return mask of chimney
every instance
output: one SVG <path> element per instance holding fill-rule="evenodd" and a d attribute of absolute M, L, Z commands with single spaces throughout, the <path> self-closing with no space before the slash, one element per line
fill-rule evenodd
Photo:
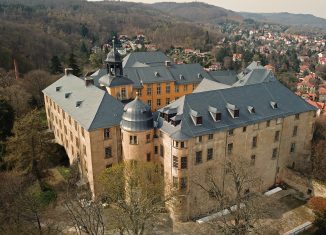
<path fill-rule="evenodd" d="M 256 61 L 257 65 L 257 66 L 261 66 L 261 61 Z"/>
<path fill-rule="evenodd" d="M 71 74 L 72 74 L 73 70 L 72 68 L 65 68 L 65 75 L 67 76 Z"/>
<path fill-rule="evenodd" d="M 94 85 L 94 81 L 92 77 L 85 77 L 85 86 L 87 87 L 91 85 Z"/>
<path fill-rule="evenodd" d="M 171 61 L 165 61 L 165 65 L 166 67 L 170 67 L 171 65 Z"/>

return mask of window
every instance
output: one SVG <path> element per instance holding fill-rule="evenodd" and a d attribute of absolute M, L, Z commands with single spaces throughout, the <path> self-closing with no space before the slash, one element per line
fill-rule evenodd
<path fill-rule="evenodd" d="M 73 135 L 71 131 L 70 132 L 70 140 L 73 141 Z"/>
<path fill-rule="evenodd" d="M 232 129 L 228 131 L 228 135 L 233 135 L 234 133 L 234 129 Z"/>
<path fill-rule="evenodd" d="M 63 110 L 62 113 L 63 119 L 65 119 L 65 112 Z"/>
<path fill-rule="evenodd" d="M 251 159 L 250 163 L 251 165 L 255 165 L 256 155 L 251 155 Z"/>
<path fill-rule="evenodd" d="M 83 137 L 85 137 L 85 133 L 84 128 L 81 128 L 81 133 Z"/>
<path fill-rule="evenodd" d="M 277 158 L 277 154 L 278 150 L 277 148 L 274 148 L 272 154 L 272 159 L 276 159 Z"/>
<path fill-rule="evenodd" d="M 168 82 L 166 85 L 166 93 L 169 94 L 170 92 L 170 84 Z"/>
<path fill-rule="evenodd" d="M 184 85 L 184 91 L 185 93 L 188 89 L 188 85 Z"/>
<path fill-rule="evenodd" d="M 152 103 L 151 100 L 148 100 L 147 102 L 150 107 L 151 107 Z"/>
<path fill-rule="evenodd" d="M 257 136 L 255 136 L 254 138 L 253 136 L 252 143 L 252 148 L 256 148 L 257 146 Z"/>
<path fill-rule="evenodd" d="M 202 118 L 202 116 L 198 116 L 197 118 L 196 116 L 196 125 L 201 125 L 203 123 Z"/>
<path fill-rule="evenodd" d="M 269 119 L 266 123 L 266 127 L 269 127 L 270 125 L 270 121 Z"/>
<path fill-rule="evenodd" d="M 276 131 L 275 134 L 274 138 L 274 142 L 275 142 L 279 141 L 280 131 Z"/>
<path fill-rule="evenodd" d="M 130 144 L 136 145 L 137 143 L 138 145 L 138 140 L 137 136 L 130 136 Z"/>
<path fill-rule="evenodd" d="M 147 95 L 151 95 L 152 94 L 152 90 L 151 85 L 148 85 L 147 88 Z"/>
<path fill-rule="evenodd" d="M 75 142 L 77 147 L 79 148 L 79 140 L 76 136 L 75 138 Z"/>
<path fill-rule="evenodd" d="M 147 134 L 146 137 L 146 143 L 150 143 L 150 134 Z"/>
<path fill-rule="evenodd" d="M 112 148 L 110 147 L 106 147 L 105 150 L 105 158 L 111 158 L 112 156 Z"/>
<path fill-rule="evenodd" d="M 181 141 L 183 142 L 180 142 L 180 146 L 181 148 L 185 148 L 186 147 L 185 142 Z"/>
<path fill-rule="evenodd" d="M 83 145 L 83 154 L 86 155 L 86 147 L 87 146 Z"/>
<path fill-rule="evenodd" d="M 69 114 L 68 119 L 70 126 L 71 124 L 71 116 Z"/>
<path fill-rule="evenodd" d="M 172 179 L 173 187 L 177 188 L 178 186 L 178 178 L 174 176 L 173 177 L 173 181 Z"/>
<path fill-rule="evenodd" d="M 179 91 L 179 86 L 177 85 L 175 85 L 175 93 L 178 93 Z"/>
<path fill-rule="evenodd" d="M 160 145 L 160 156 L 163 157 L 164 157 L 164 146 L 162 145 Z"/>
<path fill-rule="evenodd" d="M 104 131 L 104 139 L 109 139 L 110 137 L 110 129 L 109 128 L 105 128 Z"/>
<path fill-rule="evenodd" d="M 181 169 L 187 169 L 187 157 L 181 157 Z"/>
<path fill-rule="evenodd" d="M 75 120 L 74 123 L 75 130 L 78 130 L 77 123 Z"/>
<path fill-rule="evenodd" d="M 161 104 L 161 99 L 157 99 L 157 106 L 160 106 Z"/>
<path fill-rule="evenodd" d="M 112 164 L 107 164 L 106 167 L 107 169 L 112 167 Z"/>
<path fill-rule="evenodd" d="M 173 166 L 174 168 L 178 168 L 178 157 L 177 156 L 173 156 Z"/>
<path fill-rule="evenodd" d="M 295 116 L 295 120 L 299 120 L 300 114 L 296 114 Z"/>
<path fill-rule="evenodd" d="M 180 189 L 186 189 L 187 187 L 187 178 L 185 177 L 181 177 L 180 180 Z"/>
<path fill-rule="evenodd" d="M 245 127 L 247 126 L 243 127 L 243 132 L 246 132 L 247 127 Z"/>
<path fill-rule="evenodd" d="M 298 126 L 294 126 L 293 133 L 294 134 L 291 136 L 294 136 L 292 137 L 297 136 Z"/>
<path fill-rule="evenodd" d="M 170 98 L 166 98 L 166 103 L 167 105 L 170 104 Z"/>
<path fill-rule="evenodd" d="M 290 153 L 294 153 L 295 151 L 296 144 L 295 143 L 291 143 Z"/>
<path fill-rule="evenodd" d="M 277 124 L 281 124 L 282 122 L 282 118 L 277 118 L 276 123 Z"/>
<path fill-rule="evenodd" d="M 253 126 L 254 131 L 255 130 L 258 130 L 259 128 L 259 123 L 255 123 Z"/>
<path fill-rule="evenodd" d="M 212 140 L 214 138 L 214 134 L 209 134 L 208 136 L 208 140 Z"/>
<path fill-rule="evenodd" d="M 157 95 L 160 95 L 161 93 L 161 84 L 157 84 Z"/>
<path fill-rule="evenodd" d="M 199 164 L 202 163 L 202 151 L 197 151 L 196 154 L 195 160 L 195 164 Z"/>
<path fill-rule="evenodd" d="M 142 96 L 142 89 L 137 89 L 137 94 L 138 96 Z"/>
<path fill-rule="evenodd" d="M 233 143 L 229 143 L 228 146 L 228 154 L 232 154 L 233 148 Z"/>
<path fill-rule="evenodd" d="M 64 126 L 64 132 L 67 136 L 67 128 L 68 127 Z"/>
<path fill-rule="evenodd" d="M 202 136 L 198 136 L 197 139 L 197 143 L 203 142 L 202 141 Z"/>
<path fill-rule="evenodd" d="M 121 98 L 126 98 L 126 89 L 125 88 L 121 88 Z"/>
<path fill-rule="evenodd" d="M 151 153 L 147 153 L 146 158 L 148 163 L 149 162 L 151 161 Z"/>
<path fill-rule="evenodd" d="M 209 148 L 208 150 L 207 148 L 207 159 L 208 161 L 213 159 L 213 148 Z"/>
<path fill-rule="evenodd" d="M 158 154 L 158 146 L 154 146 L 154 154 Z"/>

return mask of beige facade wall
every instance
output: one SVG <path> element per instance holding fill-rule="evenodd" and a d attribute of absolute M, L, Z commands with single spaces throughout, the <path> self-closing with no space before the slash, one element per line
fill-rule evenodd
<path fill-rule="evenodd" d="M 213 137 L 208 135 L 201 136 L 201 142 L 198 137 L 185 141 L 185 148 L 176 148 L 171 139 L 167 135 L 163 134 L 160 140 L 164 147 L 164 169 L 167 180 L 173 185 L 173 177 L 177 177 L 180 189 L 180 179 L 185 177 L 187 182 L 187 187 L 180 190 L 180 197 L 177 204 L 174 209 L 173 214 L 174 219 L 184 221 L 202 215 L 206 214 L 214 210 L 214 199 L 210 198 L 207 192 L 203 191 L 197 184 L 205 185 L 205 183 L 208 172 L 213 172 L 222 179 L 224 174 L 223 169 L 223 165 L 227 158 L 246 158 L 252 165 L 254 174 L 260 177 L 263 185 L 259 185 L 259 190 L 265 191 L 276 183 L 282 181 L 282 171 L 291 164 L 291 160 L 295 160 L 295 166 L 300 170 L 309 163 L 310 157 L 310 144 L 312 136 L 312 128 L 314 121 L 314 112 L 307 112 L 299 115 L 299 119 L 295 116 L 291 116 L 284 118 L 267 121 L 234 129 L 231 131 L 224 131 L 213 133 Z M 187 156 L 188 161 L 187 169 L 180 169 L 181 157 Z M 202 151 L 202 163 L 195 163 L 196 152 Z M 208 149 L 213 149 L 213 159 L 209 160 L 207 158 Z M 178 167 L 173 167 L 173 156 L 177 156 L 178 160 Z M 291 143 L 296 143 L 296 147 L 293 153 L 290 153 Z M 228 149 L 228 144 L 233 144 L 232 153 Z M 297 126 L 297 131 L 295 136 L 293 136 L 293 129 Z"/>
<path fill-rule="evenodd" d="M 123 160 L 128 161 L 132 160 L 141 161 L 156 161 L 154 151 L 154 130 L 150 130 L 141 132 L 129 132 L 122 129 L 121 128 L 122 140 L 122 148 Z M 134 138 L 134 137 L 136 137 L 136 143 Z M 132 141 L 129 139 L 132 138 Z"/>

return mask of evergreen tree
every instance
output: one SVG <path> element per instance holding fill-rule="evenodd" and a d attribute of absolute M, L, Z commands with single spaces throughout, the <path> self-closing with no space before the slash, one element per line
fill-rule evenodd
<path fill-rule="evenodd" d="M 60 61 L 58 56 L 53 56 L 51 60 L 50 70 L 51 74 L 59 74 L 63 73 L 63 68 Z"/>
<path fill-rule="evenodd" d="M 73 75 L 74 75 L 78 77 L 81 76 L 81 71 L 79 67 L 75 58 L 75 56 L 72 52 L 69 57 L 69 67 L 72 68 L 73 72 L 72 71 Z"/>
<path fill-rule="evenodd" d="M 8 102 L 4 99 L 0 98 L 0 141 L 5 141 L 7 137 L 8 137 L 11 135 L 11 131 L 13 127 L 14 121 L 14 111 L 13 109 Z"/>
<path fill-rule="evenodd" d="M 87 37 L 89 33 L 89 31 L 86 25 L 83 24 L 81 27 L 81 36 L 83 37 Z"/>
<path fill-rule="evenodd" d="M 85 43 L 83 41 L 80 48 L 80 52 L 84 54 L 88 54 L 89 52 L 87 47 Z"/>

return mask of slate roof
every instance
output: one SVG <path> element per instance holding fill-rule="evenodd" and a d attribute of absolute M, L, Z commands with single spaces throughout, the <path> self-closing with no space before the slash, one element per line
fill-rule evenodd
<path fill-rule="evenodd" d="M 164 64 L 166 60 L 167 61 L 170 61 L 170 58 L 165 55 L 164 53 L 158 51 L 154 52 L 133 52 L 127 55 L 123 60 L 123 68 L 132 67 L 136 65 L 139 67 L 139 63 L 151 66 L 159 66 Z"/>
<path fill-rule="evenodd" d="M 217 82 L 204 78 L 196 88 L 193 92 L 194 93 L 203 92 L 212 90 L 225 89 L 230 88 L 231 86 Z"/>
<path fill-rule="evenodd" d="M 315 108 L 293 93 L 277 81 L 250 85 L 210 91 L 189 94 L 179 99 L 158 111 L 165 112 L 169 109 L 177 109 L 177 114 L 181 116 L 181 124 L 174 126 L 166 121 L 163 121 L 161 130 L 169 135 L 176 140 L 185 140 L 194 137 L 219 131 L 228 130 L 260 122 L 288 116 L 309 111 L 316 110 Z M 239 118 L 233 118 L 226 107 L 228 104 L 236 106 L 240 111 Z M 209 111 L 209 107 L 217 109 L 221 114 L 221 121 L 215 122 L 212 117 Z M 195 112 L 202 116 L 203 124 L 195 126 L 190 114 Z M 279 108 L 273 109 L 270 102 L 276 102 Z M 255 113 L 250 113 L 248 109 L 252 107 L 255 109 Z"/>
<path fill-rule="evenodd" d="M 126 85 L 133 84 L 133 81 L 132 81 L 126 77 L 122 76 L 111 76 L 108 74 L 105 75 L 99 79 L 100 86 L 101 85 L 103 85 L 107 87 L 112 87 Z"/>
<path fill-rule="evenodd" d="M 81 79 L 73 75 L 67 75 L 69 76 L 64 76 L 43 90 L 43 93 L 49 97 L 61 108 L 80 124 L 84 128 L 89 131 L 101 128 L 107 128 L 119 125 L 123 111 L 123 104 L 110 95 L 105 91 L 100 89 L 93 85 L 85 86 L 85 82 Z M 78 101 L 81 106 L 76 107 Z"/>
<path fill-rule="evenodd" d="M 151 67 L 140 67 L 124 68 L 124 73 L 129 79 L 133 81 L 135 88 L 141 88 L 143 84 L 148 84 L 164 82 L 175 82 L 177 85 L 186 84 L 200 83 L 204 78 L 212 79 L 210 75 L 198 64 L 171 64 L 171 66 L 164 66 L 166 65 Z"/>
<path fill-rule="evenodd" d="M 237 75 L 235 71 L 211 71 L 209 73 L 213 79 L 220 83 L 222 83 L 230 86 L 234 84 L 234 83 L 238 81 Z"/>
<path fill-rule="evenodd" d="M 242 73 L 238 75 L 239 80 L 235 83 L 234 82 L 233 86 L 241 86 L 248 85 L 265 82 L 276 81 L 276 79 L 273 74 L 272 71 L 266 69 L 262 67 L 263 68 L 258 68 L 251 70 L 247 70 L 248 73 L 244 74 Z"/>

